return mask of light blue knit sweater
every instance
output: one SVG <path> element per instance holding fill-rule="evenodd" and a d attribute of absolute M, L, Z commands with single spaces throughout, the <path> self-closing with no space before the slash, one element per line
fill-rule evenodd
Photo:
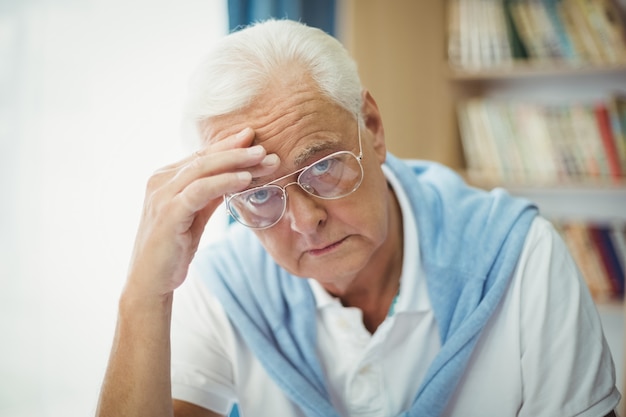
<path fill-rule="evenodd" d="M 417 221 L 421 261 L 427 277 L 429 295 L 438 325 L 441 339 L 441 349 L 429 369 L 410 409 L 398 417 L 435 417 L 441 414 L 464 370 L 479 334 L 504 294 L 524 243 L 527 232 L 537 211 L 529 202 L 511 197 L 506 192 L 497 189 L 489 193 L 470 188 L 452 171 L 438 164 L 421 161 L 401 161 L 388 153 L 386 164 L 399 180 L 408 196 Z M 196 256 L 195 264 L 208 285 L 221 301 L 230 319 L 268 372 L 290 399 L 310 417 L 339 417 L 329 399 L 320 362 L 316 356 L 316 304 L 308 282 L 304 279 L 292 276 L 274 262 L 251 231 L 234 224 L 225 242 L 208 247 Z"/>

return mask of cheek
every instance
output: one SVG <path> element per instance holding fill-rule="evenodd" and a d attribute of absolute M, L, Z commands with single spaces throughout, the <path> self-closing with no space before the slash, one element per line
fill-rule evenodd
<path fill-rule="evenodd" d="M 379 197 L 382 195 L 387 196 L 388 192 L 386 182 L 381 185 L 377 183 L 374 187 L 370 184 L 362 189 L 361 188 L 347 199 L 346 204 L 338 207 L 329 213 L 333 218 L 334 221 L 350 226 L 350 229 L 369 240 L 378 241 L 386 239 L 388 231 L 388 199 Z"/>
<path fill-rule="evenodd" d="M 380 222 L 380 217 L 386 218 L 388 208 L 389 188 L 385 177 L 380 166 L 376 166 L 364 167 L 366 173 L 363 182 L 352 196 L 357 209 L 362 210 L 365 216 L 372 218 L 377 217 Z"/>
<path fill-rule="evenodd" d="M 281 265 L 285 267 L 291 262 L 293 262 L 292 248 L 294 247 L 288 227 L 285 231 L 280 223 L 267 230 L 258 231 L 254 231 L 262 245 L 274 260 Z"/>

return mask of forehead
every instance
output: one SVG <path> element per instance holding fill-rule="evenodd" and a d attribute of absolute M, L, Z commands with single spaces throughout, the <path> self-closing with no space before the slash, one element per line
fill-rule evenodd
<path fill-rule="evenodd" d="M 276 153 L 281 159 L 284 170 L 299 167 L 318 154 L 328 151 L 351 148 L 351 139 L 356 132 L 356 117 L 320 93 L 317 89 L 304 85 L 296 85 L 291 88 L 275 90 L 270 90 L 255 100 L 245 108 L 230 114 L 211 119 L 203 131 L 205 139 L 211 142 L 222 140 L 237 133 L 247 127 L 251 127 L 255 132 L 254 144 L 261 144 L 268 153 Z"/>

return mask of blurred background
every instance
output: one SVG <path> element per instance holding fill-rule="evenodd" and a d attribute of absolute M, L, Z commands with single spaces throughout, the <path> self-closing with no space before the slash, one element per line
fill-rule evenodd
<path fill-rule="evenodd" d="M 622 23 L 611 26 L 618 40 L 599 37 L 601 23 L 590 35 L 600 56 L 579 48 L 578 55 L 572 55 L 573 41 L 566 36 L 590 31 L 553 26 L 577 0 L 442 0 L 306 0 L 295 1 L 178 0 L 0 0 L 0 415 L 4 417 L 92 416 L 114 333 L 118 297 L 122 287 L 140 213 L 146 180 L 154 170 L 189 153 L 181 138 L 181 114 L 188 76 L 211 43 L 238 25 L 267 16 L 299 18 L 338 36 L 357 60 L 364 85 L 371 90 L 383 114 L 389 150 L 402 157 L 431 159 L 449 165 L 480 187 L 502 186 L 537 201 L 543 213 L 562 228 L 564 236 L 587 235 L 588 241 L 568 240 L 573 252 L 588 254 L 577 259 L 593 289 L 616 363 L 619 387 L 623 387 L 623 302 L 626 247 L 616 245 L 614 269 L 608 270 L 591 239 L 599 228 L 617 242 L 626 226 L 626 154 L 607 155 L 598 132 L 588 126 L 577 140 L 596 160 L 597 171 L 564 171 L 555 163 L 565 152 L 552 145 L 575 134 L 543 130 L 555 105 L 563 115 L 582 110 L 593 125 L 596 107 L 612 105 L 626 89 L 626 50 Z M 507 134 L 491 128 L 487 121 L 503 122 L 488 111 L 493 108 L 509 117 L 519 104 L 529 105 L 535 118 L 510 127 Z M 535 139 L 530 158 L 519 173 L 500 150 L 510 149 L 530 131 Z M 484 138 L 494 141 L 473 145 L 472 124 L 464 124 L 459 116 L 470 106 Z M 626 137 L 626 116 L 612 127 L 615 152 Z M 221 212 L 212 222 L 207 240 L 225 230 L 226 215 Z M 617 5 L 620 14 L 626 9 L 625 0 L 597 1 L 590 3 Z M 561 42 L 569 42 L 568 54 L 557 51 L 555 32 Z M 472 155 L 472 146 L 491 150 L 491 154 Z M 556 3 L 563 7 L 558 13 L 541 7 Z M 550 54 L 539 48 L 540 39 L 553 48 Z M 611 157 L 622 168 L 607 167 Z M 513 13 L 512 2 L 525 6 Z"/>
<path fill-rule="evenodd" d="M 92 416 L 114 331 L 118 295 L 121 290 L 141 208 L 146 180 L 155 169 L 179 159 L 186 151 L 181 144 L 180 115 L 189 74 L 211 42 L 228 32 L 226 1 L 206 0 L 49 0 L 0 0 L 0 397 L 0 415 L 5 417 Z"/>

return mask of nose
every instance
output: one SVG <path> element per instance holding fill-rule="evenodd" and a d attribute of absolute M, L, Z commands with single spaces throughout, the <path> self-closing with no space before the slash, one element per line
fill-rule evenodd
<path fill-rule="evenodd" d="M 296 185 L 295 187 L 291 187 L 288 192 L 287 206 L 285 215 L 289 222 L 291 229 L 301 234 L 310 234 L 316 232 L 325 222 L 327 218 L 327 212 L 321 200 L 312 196 Z"/>

